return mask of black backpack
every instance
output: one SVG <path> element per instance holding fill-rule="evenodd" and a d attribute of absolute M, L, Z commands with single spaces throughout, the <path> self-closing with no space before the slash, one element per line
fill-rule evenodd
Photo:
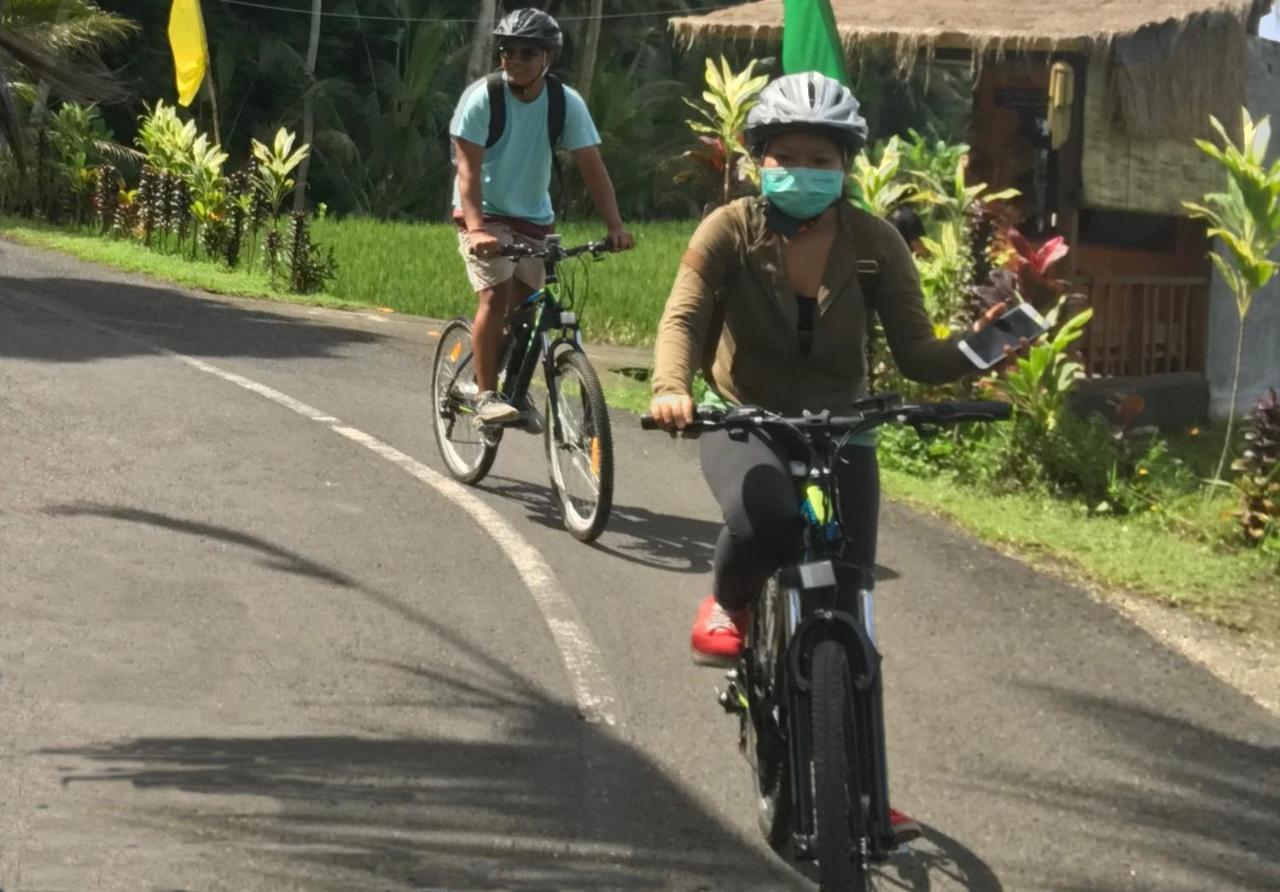
<path fill-rule="evenodd" d="M 545 77 L 545 88 L 547 92 L 548 128 L 553 170 L 557 185 L 553 201 L 558 217 L 563 218 L 563 171 L 556 151 L 564 131 L 566 111 L 565 87 L 562 80 L 548 73 Z M 489 149 L 496 145 L 503 135 L 506 123 L 505 83 L 502 71 L 494 71 L 486 79 L 490 113 L 489 130 L 485 148 Z"/>

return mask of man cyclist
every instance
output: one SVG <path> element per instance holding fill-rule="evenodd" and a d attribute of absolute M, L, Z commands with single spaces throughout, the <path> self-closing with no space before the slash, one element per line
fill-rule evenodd
<path fill-rule="evenodd" d="M 478 390 L 477 417 L 488 424 L 515 420 L 520 411 L 494 393 L 506 315 L 545 283 L 542 261 L 529 257 L 517 262 L 497 255 L 502 248 L 517 243 L 539 246 L 554 229 L 555 218 L 549 191 L 553 159 L 553 126 L 561 130 L 559 144 L 572 155 L 584 183 L 608 229 L 608 240 L 614 250 L 628 250 L 635 245 L 621 218 L 612 184 L 598 147 L 601 140 L 582 97 L 547 74 L 563 47 L 563 33 L 554 18 L 538 9 L 525 8 L 506 15 L 495 30 L 501 62 L 501 78 L 486 78 L 470 86 L 460 99 L 450 126 L 457 171 L 453 203 L 460 247 L 478 303 L 472 333 Z"/>
<path fill-rule="evenodd" d="M 722 404 L 749 404 L 787 415 L 826 410 L 839 414 L 866 393 L 865 341 L 870 311 L 880 316 L 895 363 L 907 377 L 928 383 L 947 383 L 974 371 L 953 340 L 938 340 L 926 311 L 911 251 L 891 224 L 852 206 L 843 193 L 850 158 L 864 143 L 868 132 L 854 95 L 839 82 L 813 71 L 779 78 L 763 90 L 748 119 L 744 141 L 760 165 L 762 196 L 739 199 L 706 217 L 685 252 L 658 331 L 650 413 L 666 430 L 678 430 L 694 420 L 691 379 L 701 368 L 710 387 L 711 399 Z M 699 442 L 703 472 L 726 519 L 715 550 L 713 592 L 699 606 L 691 637 L 695 661 L 731 665 L 740 656 L 753 602 L 770 576 L 802 550 L 803 522 L 786 450 L 762 431 L 747 434 L 705 433 Z M 842 512 L 851 541 L 850 559 L 864 567 L 874 567 L 880 480 L 873 443 L 850 448 L 837 470 Z M 918 825 L 894 810 L 890 819 L 899 841 L 919 834 Z M 996 308 L 974 328 L 987 325 L 1003 308 Z"/>

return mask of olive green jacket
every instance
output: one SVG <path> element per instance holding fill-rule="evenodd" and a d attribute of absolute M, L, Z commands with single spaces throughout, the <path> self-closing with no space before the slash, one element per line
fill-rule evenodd
<path fill-rule="evenodd" d="M 882 323 L 895 363 L 905 376 L 926 383 L 945 383 L 976 371 L 957 348 L 955 339 L 938 340 L 925 309 L 919 279 L 908 247 L 891 224 L 842 202 L 839 207 L 838 229 L 820 289 L 810 352 L 804 356 L 799 348 L 797 302 L 785 268 L 782 238 L 765 227 L 765 200 L 745 197 L 717 210 L 705 219 L 690 240 L 665 308 L 657 338 L 653 388 L 655 395 L 689 394 L 694 372 L 701 368 L 711 387 L 729 403 L 756 405 L 785 414 L 824 410 L 842 412 L 866 393 L 866 355 L 867 307 L 859 280 L 859 262 L 878 265 L 878 285 L 873 306 Z"/>

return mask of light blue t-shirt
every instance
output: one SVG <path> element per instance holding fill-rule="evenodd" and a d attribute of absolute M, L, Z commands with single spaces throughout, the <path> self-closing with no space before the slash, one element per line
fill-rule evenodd
<path fill-rule="evenodd" d="M 552 167 L 548 125 L 548 90 L 545 85 L 538 98 L 528 104 L 517 99 L 504 83 L 506 118 L 504 131 L 499 141 L 485 152 L 482 170 L 483 210 L 485 214 L 514 217 L 549 226 L 555 219 L 549 191 Z M 460 99 L 450 126 L 451 136 L 482 146 L 488 139 L 490 116 L 488 91 L 485 78 L 470 86 Z M 565 120 L 560 147 L 572 151 L 600 144 L 600 138 L 584 100 L 576 91 L 565 85 Z M 454 209 L 461 210 L 459 184 L 455 176 Z"/>

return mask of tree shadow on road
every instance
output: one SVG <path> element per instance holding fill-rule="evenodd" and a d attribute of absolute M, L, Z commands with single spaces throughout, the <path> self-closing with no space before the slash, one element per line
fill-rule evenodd
<path fill-rule="evenodd" d="M 197 297 L 169 287 L 77 278 L 29 278 L 0 276 L 0 312 L 21 317 L 22 326 L 0 326 L 0 356 L 48 362 L 76 363 L 151 353 L 151 346 L 199 357 L 317 358 L 335 355 L 350 345 L 378 342 L 382 336 L 352 328 L 331 325 L 285 313 L 253 309 L 219 300 Z M 61 309 L 127 336 L 104 336 L 81 324 L 78 331 L 67 331 L 77 324 L 58 314 Z"/>
<path fill-rule="evenodd" d="M 408 681 L 389 687 L 386 703 L 358 703 L 361 716 L 374 708 L 415 712 L 413 727 L 439 725 L 439 733 L 387 734 L 385 724 L 365 729 L 353 716 L 351 732 L 273 736 L 144 736 L 105 744 L 45 750 L 45 754 L 84 761 L 64 769 L 64 785 L 126 784 L 148 795 L 113 802 L 112 814 L 197 846 L 252 855 L 238 860 L 265 872 L 262 888 L 273 888 L 273 877 L 314 889 L 403 888 L 584 890 L 649 888 L 773 890 L 804 887 L 793 871 L 739 835 L 682 790 L 660 767 L 611 728 L 582 720 L 576 706 L 553 693 L 562 683 L 533 678 L 410 600 L 250 534 L 135 509 L 85 503 L 47 508 L 55 516 L 87 515 L 143 524 L 228 543 L 267 557 L 271 565 L 352 594 L 421 631 L 424 665 L 368 660 Z M 335 657 L 334 673 L 346 671 Z"/>
<path fill-rule="evenodd" d="M 1065 776 L 1050 771 L 1020 777 L 999 767 L 999 782 L 1004 793 L 1038 802 L 1052 801 L 1058 809 L 1087 818 L 1101 818 L 1094 844 L 1143 853 L 1142 862 L 1174 864 L 1196 876 L 1204 888 L 1273 890 L 1280 887 L 1280 744 L 1280 723 L 1241 697 L 1238 718 L 1255 713 L 1263 726 L 1271 725 L 1270 742 L 1254 742 L 1146 704 L 1049 685 L 1024 686 L 1096 728 L 1107 748 L 1103 754 L 1113 770 Z M 1062 877 L 1057 888 L 1081 890 L 1095 886 L 1074 885 Z"/>
<path fill-rule="evenodd" d="M 591 547 L 630 562 L 657 569 L 692 574 L 711 573 L 716 543 L 723 524 L 653 511 L 644 508 L 614 504 L 605 535 Z M 551 529 L 563 529 L 563 522 L 549 486 L 492 474 L 482 486 L 486 490 L 524 506 L 531 521 Z M 876 565 L 876 580 L 883 581 L 898 578 L 899 574 L 888 566 Z"/>
<path fill-rule="evenodd" d="M 721 524 L 656 512 L 644 508 L 614 504 L 605 536 L 594 544 L 596 549 L 630 562 L 668 571 L 698 574 L 710 572 L 715 543 Z M 528 518 L 535 523 L 553 529 L 563 529 L 563 522 L 550 487 L 491 474 L 483 488 L 497 495 L 520 504 L 526 509 Z"/>
<path fill-rule="evenodd" d="M 357 584 L 345 575 L 308 559 L 294 552 L 252 535 L 225 527 L 131 507 L 82 501 L 46 506 L 42 512 L 51 517 L 93 517 L 142 524 L 188 535 L 214 539 L 259 553 L 263 565 L 280 571 L 313 578 L 338 586 L 352 587 Z"/>
<path fill-rule="evenodd" d="M 350 592 L 421 630 L 423 653 L 449 653 L 441 663 L 412 664 L 385 658 L 361 660 L 409 679 L 377 703 L 351 703 L 364 711 L 371 706 L 436 716 L 443 729 L 460 716 L 491 731 L 480 734 L 387 735 L 384 728 L 352 728 L 351 733 L 274 736 L 145 736 L 106 744 L 44 750 L 44 754 L 83 761 L 64 768 L 64 785 L 125 784 L 146 795 L 126 802 L 117 797 L 113 813 L 146 827 L 162 827 L 192 844 L 251 853 L 268 889 L 274 876 L 317 889 L 416 888 L 547 890 L 651 889 L 770 890 L 809 888 L 800 874 L 743 837 L 690 797 L 656 763 L 610 728 L 583 721 L 577 710 L 460 631 L 444 625 L 415 603 L 259 537 L 224 527 L 133 508 L 84 502 L 50 506 L 45 513 L 58 517 L 88 516 L 139 524 L 227 543 L 265 557 L 268 566 Z M 997 892 L 1001 888 L 983 862 L 955 841 L 931 831 L 922 848 L 885 866 L 883 887 L 921 892 L 936 888 Z M 248 804 L 261 797 L 273 801 L 270 809 Z"/>

